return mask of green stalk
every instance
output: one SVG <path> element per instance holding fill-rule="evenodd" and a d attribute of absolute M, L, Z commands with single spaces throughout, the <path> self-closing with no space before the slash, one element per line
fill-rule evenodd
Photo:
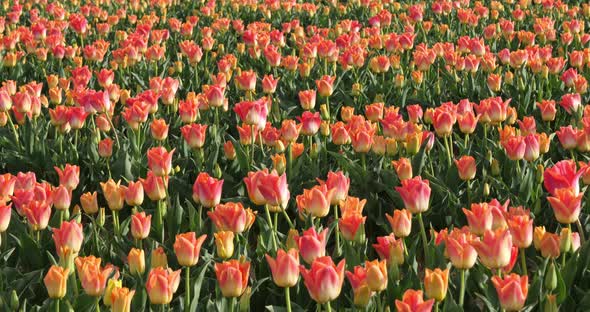
<path fill-rule="evenodd" d="M 190 310 L 190 266 L 187 266 L 185 269 L 185 304 L 184 311 L 187 312 Z"/>
<path fill-rule="evenodd" d="M 285 293 L 285 297 L 286 307 L 287 312 L 291 312 L 292 311 L 291 307 L 290 294 L 290 289 L 289 287 L 285 287 L 284 289 Z"/>
<path fill-rule="evenodd" d="M 578 230 L 578 232 L 580 236 L 581 245 L 583 245 L 585 242 L 585 238 L 584 229 L 581 223 L 579 217 L 576 223 Z"/>
<path fill-rule="evenodd" d="M 422 240 L 423 242 L 424 258 L 426 261 L 427 255 L 427 238 L 425 230 L 424 221 L 423 223 L 422 213 L 419 213 L 418 216 L 419 223 L 420 227 Z"/>
<path fill-rule="evenodd" d="M 335 227 L 336 239 L 336 248 L 335 252 L 336 256 L 340 256 L 342 254 L 341 241 L 340 233 L 339 228 L 339 221 L 338 206 L 336 205 L 334 205 L 334 218 L 336 223 Z"/>
<path fill-rule="evenodd" d="M 461 269 L 460 281 L 460 285 L 459 304 L 462 308 L 464 303 L 465 289 L 465 283 L 466 285 L 465 275 L 466 269 Z"/>
<path fill-rule="evenodd" d="M 294 225 L 291 220 L 286 211 L 286 209 L 282 209 L 281 211 L 289 225 L 290 228 L 293 229 L 295 228 Z"/>
<path fill-rule="evenodd" d="M 327 312 L 331 312 L 332 311 L 330 302 L 329 300 L 326 304 L 326 310 Z"/>
<path fill-rule="evenodd" d="M 275 235 L 276 235 L 275 231 L 273 229 L 273 225 L 272 220 L 269 209 L 269 207 L 266 203 L 265 208 L 265 210 L 267 218 L 267 221 L 269 225 L 269 229 L 271 232 L 272 241 L 273 245 L 273 251 L 275 251 L 276 253 L 277 247 L 277 240 Z"/>
<path fill-rule="evenodd" d="M 524 248 L 520 248 L 520 252 L 521 264 L 523 275 L 527 276 L 528 274 L 526 263 L 526 257 L 525 250 Z"/>

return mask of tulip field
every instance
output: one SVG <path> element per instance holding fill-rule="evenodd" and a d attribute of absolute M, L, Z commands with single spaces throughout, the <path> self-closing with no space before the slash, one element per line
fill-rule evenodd
<path fill-rule="evenodd" d="M 184 312 L 407 311 L 590 311 L 590 93 L 590 2 L 578 0 L 326 0 L 65 0 L 3 0 L 0 11 L 0 311 L 180 311 Z"/>

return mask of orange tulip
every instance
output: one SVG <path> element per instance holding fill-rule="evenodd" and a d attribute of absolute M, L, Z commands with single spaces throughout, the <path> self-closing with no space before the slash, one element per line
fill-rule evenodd
<path fill-rule="evenodd" d="M 161 200 L 166 198 L 166 191 L 168 183 L 168 176 L 156 176 L 152 171 L 148 171 L 147 176 L 145 179 L 140 178 L 139 180 L 143 185 L 144 190 L 150 200 L 155 201 Z"/>
<path fill-rule="evenodd" d="M 114 290 L 116 290 L 122 287 L 122 282 L 123 281 L 112 278 L 108 280 L 105 290 L 103 298 L 103 303 L 108 307 L 112 306 L 112 298 L 111 296 Z"/>
<path fill-rule="evenodd" d="M 460 230 L 455 229 L 446 237 L 446 250 L 449 258 L 454 267 L 460 269 L 467 269 L 471 268 L 475 264 L 477 257 L 477 253 L 475 249 L 471 244 L 476 238 L 472 234 L 468 232 L 467 233 Z"/>
<path fill-rule="evenodd" d="M 123 209 L 125 191 L 120 185 L 120 180 L 116 182 L 110 178 L 106 183 L 101 182 L 100 184 L 103 191 L 104 196 L 110 209 L 116 211 Z"/>
<path fill-rule="evenodd" d="M 319 95 L 323 97 L 328 97 L 332 95 L 333 91 L 333 85 L 335 81 L 336 77 L 335 76 L 331 76 L 323 75 L 320 80 L 316 80 L 316 84 L 318 91 Z"/>
<path fill-rule="evenodd" d="M 198 175 L 198 176 L 194 183 L 193 188 L 193 200 L 207 208 L 211 208 L 220 203 L 222 191 L 223 184 L 224 180 L 219 180 L 214 178 L 210 176 L 207 173 L 203 172 Z"/>
<path fill-rule="evenodd" d="M 151 222 L 151 215 L 146 216 L 145 212 L 139 212 L 141 213 L 136 213 L 132 215 L 131 220 L 131 232 L 132 236 L 136 239 L 144 239 L 148 237 L 150 232 Z"/>
<path fill-rule="evenodd" d="M 28 222 L 29 226 L 35 231 L 43 230 L 47 227 L 51 213 L 51 206 L 44 201 L 33 201 L 24 206 L 23 210 Z"/>
<path fill-rule="evenodd" d="M 146 285 L 146 289 L 151 303 L 157 305 L 169 304 L 171 301 L 174 294 L 177 290 L 180 283 L 180 270 L 174 271 L 161 267 L 157 267 L 152 269 L 149 273 Z"/>
<path fill-rule="evenodd" d="M 174 245 L 174 250 L 177 257 L 178 261 L 181 266 L 194 266 L 198 261 L 201 247 L 207 236 L 208 235 L 202 235 L 197 239 L 195 232 L 189 232 L 185 233 L 176 235 L 176 239 Z"/>
<path fill-rule="evenodd" d="M 387 288 L 388 277 L 387 268 L 386 264 L 387 260 L 375 260 L 371 261 L 365 261 L 365 265 L 367 277 L 367 283 L 371 291 L 380 292 Z"/>
<path fill-rule="evenodd" d="M 527 248 L 532 244 L 533 240 L 533 221 L 528 214 L 524 215 L 509 215 L 507 219 L 507 223 L 513 240 L 513 244 L 519 248 Z"/>
<path fill-rule="evenodd" d="M 251 209 L 245 209 L 241 203 L 228 202 L 228 203 L 216 205 L 212 211 L 207 212 L 209 217 L 215 225 L 216 229 L 219 231 L 231 231 L 235 233 L 241 233 L 248 229 L 253 223 L 255 216 Z"/>
<path fill-rule="evenodd" d="M 502 278 L 498 276 L 492 276 L 492 282 L 497 291 L 501 307 L 507 311 L 518 311 L 523 308 L 528 294 L 528 276 L 520 276 L 514 273 L 505 276 Z"/>
<path fill-rule="evenodd" d="M 476 241 L 472 242 L 473 247 L 477 250 L 481 262 L 490 269 L 496 269 L 504 267 L 510 264 L 512 243 L 512 237 L 507 229 L 498 229 L 494 231 L 490 230 L 485 231 L 482 241 Z"/>
<path fill-rule="evenodd" d="M 412 166 L 410 160 L 407 158 L 403 157 L 396 161 L 392 161 L 392 166 L 393 166 L 400 181 L 410 179 L 414 176 L 413 175 Z"/>
<path fill-rule="evenodd" d="M 346 275 L 352 287 L 354 296 L 353 302 L 356 307 L 366 307 L 374 293 L 369 287 L 367 280 L 367 272 L 365 268 L 359 265 L 354 267 L 354 272 L 347 271 Z"/>
<path fill-rule="evenodd" d="M 424 301 L 422 291 L 419 290 L 407 289 L 403 295 L 402 300 L 396 300 L 395 303 L 398 312 L 424 312 L 431 311 L 435 300 L 431 299 Z"/>
<path fill-rule="evenodd" d="M 199 149 L 203 147 L 205 143 L 206 137 L 206 131 L 208 126 L 199 124 L 190 124 L 184 126 L 180 128 L 182 134 L 186 142 L 189 147 L 195 149 Z"/>
<path fill-rule="evenodd" d="M 143 249 L 132 248 L 129 253 L 127 258 L 129 265 L 129 269 L 131 274 L 135 274 L 142 275 L 145 270 L 145 257 Z"/>
<path fill-rule="evenodd" d="M 224 297 L 240 297 L 247 287 L 250 268 L 250 262 L 242 262 L 234 259 L 232 260 L 220 263 L 216 263 L 214 268 L 219 286 Z"/>
<path fill-rule="evenodd" d="M 126 203 L 130 206 L 138 206 L 142 205 L 144 198 L 144 192 L 143 185 L 139 182 L 129 182 L 127 187 L 125 186 L 121 186 L 121 187 L 124 191 L 124 196 Z"/>
<path fill-rule="evenodd" d="M 102 259 L 91 256 L 88 257 L 78 257 L 75 259 L 75 263 L 79 278 L 84 289 L 89 296 L 96 297 L 101 296 L 104 292 L 106 285 L 107 279 L 111 274 L 114 268 L 108 267 L 101 268 L 100 264 Z"/>
<path fill-rule="evenodd" d="M 154 119 L 150 125 L 151 134 L 154 139 L 158 141 L 164 141 L 168 137 L 168 133 L 169 127 L 164 119 Z"/>
<path fill-rule="evenodd" d="M 472 180 L 475 176 L 476 172 L 476 164 L 475 159 L 471 156 L 462 156 L 459 160 L 455 160 L 455 163 L 457 167 L 460 179 L 466 181 Z"/>
<path fill-rule="evenodd" d="M 304 189 L 303 194 L 296 197 L 297 206 L 300 212 L 305 212 L 313 217 L 320 218 L 327 216 L 330 210 L 330 204 L 335 190 L 328 190 L 327 186 L 325 185 L 315 186 L 310 189 Z"/>
<path fill-rule="evenodd" d="M 131 302 L 135 293 L 135 290 L 130 290 L 125 287 L 121 287 L 113 290 L 110 295 L 112 304 L 111 309 L 112 312 L 129 312 L 131 308 Z"/>
<path fill-rule="evenodd" d="M 147 152 L 148 166 L 155 175 L 160 177 L 167 176 L 170 172 L 172 168 L 171 161 L 172 163 L 172 157 L 175 150 L 176 149 L 172 149 L 169 153 L 165 148 L 160 146 L 152 148 Z"/>
<path fill-rule="evenodd" d="M 489 207 L 487 203 L 475 203 L 471 205 L 471 210 L 467 210 L 466 208 L 463 208 L 463 212 L 464 212 L 467 218 L 471 232 L 477 235 L 482 235 L 488 230 L 492 230 L 492 224 L 493 220 L 491 207 Z"/>
<path fill-rule="evenodd" d="M 340 294 L 344 279 L 345 261 L 343 258 L 336 266 L 331 257 L 327 256 L 316 258 L 313 262 L 310 269 L 307 269 L 303 266 L 300 267 L 302 277 L 311 298 L 318 303 L 323 304 L 336 299 Z"/>
<path fill-rule="evenodd" d="M 168 266 L 167 256 L 164 250 L 164 249 L 160 246 L 155 249 L 152 250 L 151 257 L 151 268 L 156 268 L 158 267 L 167 268 Z"/>
<path fill-rule="evenodd" d="M 67 291 L 67 282 L 69 275 L 69 269 L 61 267 L 53 264 L 44 278 L 44 283 L 47 289 L 48 294 L 50 298 L 55 299 L 60 299 L 64 297 Z"/>
<path fill-rule="evenodd" d="M 566 188 L 562 189 L 558 189 L 553 192 L 555 193 L 554 197 L 549 196 L 547 199 L 551 205 L 553 209 L 556 218 L 558 222 L 563 223 L 570 224 L 575 222 L 578 220 L 581 210 L 581 203 L 584 193 L 582 192 L 575 194 L 573 190 Z"/>
<path fill-rule="evenodd" d="M 412 219 L 412 215 L 409 211 L 405 209 L 395 210 L 394 209 L 393 216 L 386 214 L 386 217 L 389 222 L 393 232 L 395 236 L 403 238 L 409 236 L 411 232 Z"/>
<path fill-rule="evenodd" d="M 278 249 L 276 259 L 274 259 L 267 254 L 265 256 L 271 270 L 274 283 L 280 287 L 292 287 L 296 285 L 299 278 L 299 254 L 298 250 L 291 248 L 286 252 L 282 249 Z"/>
<path fill-rule="evenodd" d="M 539 244 L 539 248 L 543 257 L 548 258 L 552 258 L 554 259 L 560 257 L 560 236 L 553 233 L 545 232 L 542 236 L 541 240 Z"/>
<path fill-rule="evenodd" d="M 378 254 L 380 258 L 387 261 L 388 265 L 394 265 L 392 264 L 402 265 L 404 262 L 404 247 L 403 243 L 401 239 L 396 240 L 394 235 L 392 234 L 387 236 L 377 237 L 377 244 L 373 244 L 373 247 Z"/>
<path fill-rule="evenodd" d="M 438 268 L 431 270 L 427 268 L 425 271 L 424 283 L 424 287 L 425 291 L 427 297 L 434 299 L 439 302 L 445 299 L 447 293 L 448 285 L 449 269 L 442 270 Z"/>

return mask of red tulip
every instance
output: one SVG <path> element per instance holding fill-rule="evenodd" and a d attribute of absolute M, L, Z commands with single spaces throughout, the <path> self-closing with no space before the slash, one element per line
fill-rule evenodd
<path fill-rule="evenodd" d="M 279 176 L 274 169 L 270 174 L 261 176 L 258 182 L 257 188 L 260 193 L 264 198 L 266 204 L 274 207 L 278 207 L 282 209 L 286 209 L 288 202 L 290 198 L 290 194 L 287 183 L 286 172 Z"/>
<path fill-rule="evenodd" d="M 576 195 L 572 189 L 566 188 L 561 189 L 557 189 L 553 192 L 555 193 L 553 197 L 547 197 L 547 199 L 551 205 L 553 209 L 556 218 L 558 222 L 563 223 L 570 224 L 575 222 L 578 220 L 581 210 L 581 202 L 584 195 L 583 192 Z"/>
<path fill-rule="evenodd" d="M 228 261 L 220 263 L 215 263 L 215 271 L 221 292 L 224 297 L 240 297 L 247 287 L 250 269 L 250 262 L 243 262 L 233 259 Z"/>
<path fill-rule="evenodd" d="M 98 153 L 100 157 L 107 158 L 112 156 L 113 140 L 107 137 L 100 141 L 98 145 Z"/>
<path fill-rule="evenodd" d="M 82 225 L 75 220 L 70 221 L 63 221 L 59 229 L 55 228 L 53 230 L 53 234 L 52 236 L 57 250 L 59 251 L 63 247 L 68 247 L 75 255 L 80 251 L 83 241 L 84 236 L 83 231 Z"/>
<path fill-rule="evenodd" d="M 428 180 L 424 180 L 419 176 L 410 179 L 402 180 L 401 182 L 402 186 L 394 188 L 400 195 L 404 203 L 406 209 L 408 209 L 411 213 L 415 214 L 423 212 L 428 210 L 429 206 L 430 195 L 431 191 Z"/>
<path fill-rule="evenodd" d="M 243 71 L 238 75 L 235 78 L 239 89 L 247 91 L 251 91 L 255 89 L 256 85 L 256 74 L 253 70 L 249 70 L 247 71 Z"/>
<path fill-rule="evenodd" d="M 543 181 L 545 189 L 551 194 L 555 196 L 556 194 L 556 190 L 565 188 L 571 190 L 574 196 L 578 196 L 579 192 L 579 178 L 585 172 L 582 170 L 577 170 L 575 162 L 572 160 L 561 160 L 552 167 L 545 169 L 543 177 L 544 177 Z"/>
<path fill-rule="evenodd" d="M 400 265 L 404 263 L 404 248 L 403 241 L 400 239 L 396 240 L 394 235 L 391 234 L 387 236 L 377 237 L 377 244 L 373 244 L 373 247 L 378 254 L 380 258 L 387 261 L 388 265 L 392 265 L 395 264 Z"/>
<path fill-rule="evenodd" d="M 59 177 L 60 185 L 64 185 L 70 191 L 74 189 L 78 186 L 79 182 L 80 167 L 75 165 L 66 164 L 63 170 L 58 167 L 54 167 Z"/>
<path fill-rule="evenodd" d="M 336 299 L 340 294 L 344 278 L 345 262 L 344 258 L 336 267 L 330 256 L 324 256 L 314 260 L 309 270 L 302 266 L 301 267 L 301 274 L 303 277 L 305 285 L 312 299 L 318 303 L 323 304 Z"/>
<path fill-rule="evenodd" d="M 273 75 L 265 75 L 262 80 L 263 92 L 266 94 L 272 94 L 276 92 L 277 85 L 280 79 L 281 78 L 274 78 Z"/>
<path fill-rule="evenodd" d="M 403 295 L 402 300 L 396 300 L 395 305 L 398 312 L 428 312 L 432 311 L 432 308 L 435 301 L 434 299 L 430 299 L 424 302 L 422 290 L 407 289 Z"/>
<path fill-rule="evenodd" d="M 312 113 L 308 111 L 304 111 L 302 116 L 297 118 L 301 123 L 302 127 L 301 128 L 301 134 L 310 136 L 316 134 L 320 128 L 321 120 L 319 112 Z"/>
<path fill-rule="evenodd" d="M 312 227 L 305 231 L 304 231 L 302 235 L 295 234 L 294 239 L 298 247 L 300 253 L 303 259 L 306 263 L 311 264 L 315 260 L 325 255 L 325 251 L 327 241 L 326 240 L 328 229 L 324 229 L 321 233 L 317 233 L 314 227 Z"/>
<path fill-rule="evenodd" d="M 297 284 L 299 277 L 299 252 L 295 249 L 291 249 L 287 252 L 280 248 L 277 252 L 276 260 L 267 254 L 265 255 L 273 276 L 273 280 L 278 287 L 292 287 Z"/>
<path fill-rule="evenodd" d="M 528 294 L 528 276 L 520 276 L 516 274 L 510 274 L 503 277 L 495 276 L 492 277 L 492 282 L 497 291 L 501 307 L 508 311 L 518 311 L 523 308 Z"/>
<path fill-rule="evenodd" d="M 207 173 L 203 172 L 198 175 L 193 186 L 193 200 L 207 208 L 211 208 L 220 203 L 221 196 L 223 183 L 225 181 L 216 179 L 210 176 Z"/>
<path fill-rule="evenodd" d="M 249 125 L 256 125 L 259 129 L 263 129 L 266 123 L 268 112 L 268 107 L 267 98 L 263 97 L 255 101 L 244 101 L 237 103 L 234 107 L 234 111 L 240 118 L 243 122 Z"/>
<path fill-rule="evenodd" d="M 199 149 L 203 147 L 205 143 L 206 137 L 206 131 L 208 126 L 199 124 L 189 124 L 180 128 L 182 134 L 185 141 L 189 147 L 195 149 Z"/>

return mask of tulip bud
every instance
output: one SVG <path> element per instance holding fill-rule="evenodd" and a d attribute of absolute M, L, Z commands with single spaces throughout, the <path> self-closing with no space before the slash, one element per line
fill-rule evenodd
<path fill-rule="evenodd" d="M 499 162 L 498 160 L 494 158 L 491 163 L 491 172 L 493 176 L 497 176 L 500 175 L 501 171 Z"/>
<path fill-rule="evenodd" d="M 490 192 L 490 187 L 488 183 L 485 183 L 483 189 L 483 194 L 485 197 L 489 196 Z"/>
<path fill-rule="evenodd" d="M 112 304 L 111 294 L 115 289 L 123 287 L 122 286 L 122 282 L 123 281 L 112 278 L 108 280 L 107 284 L 103 298 L 103 302 L 106 307 L 111 306 Z"/>
<path fill-rule="evenodd" d="M 330 135 L 330 123 L 327 121 L 322 121 L 320 125 L 320 132 L 322 136 L 327 137 Z"/>
<path fill-rule="evenodd" d="M 557 276 L 555 266 L 553 261 L 551 261 L 547 270 L 545 274 L 544 285 L 547 290 L 552 291 L 557 288 Z"/>
<path fill-rule="evenodd" d="M 330 120 L 330 115 L 328 111 L 327 106 L 326 104 L 322 104 L 321 106 L 320 104 L 320 113 L 322 120 Z"/>
<path fill-rule="evenodd" d="M 128 255 L 129 269 L 130 273 L 140 275 L 144 273 L 145 269 L 145 257 L 143 249 L 140 249 L 132 248 Z"/>
<path fill-rule="evenodd" d="M 20 306 L 19 299 L 17 292 L 14 290 L 12 290 L 10 300 L 10 306 L 13 311 L 17 311 L 17 310 L 19 307 Z"/>
<path fill-rule="evenodd" d="M 79 223 L 81 223 L 81 209 L 79 205 L 75 205 L 72 212 L 75 217 L 75 220 Z M 64 219 L 69 219 L 69 216 L 64 216 Z M 69 211 L 65 210 L 66 214 L 69 214 Z"/>
<path fill-rule="evenodd" d="M 106 216 L 105 215 L 105 208 L 103 207 L 102 206 L 99 210 L 98 221 L 98 225 L 101 227 L 103 227 L 105 223 Z"/>
<path fill-rule="evenodd" d="M 288 234 L 285 245 L 287 250 L 292 249 L 298 249 L 298 247 L 295 237 L 298 236 L 298 231 L 295 229 L 290 229 L 288 233 Z"/>
<path fill-rule="evenodd" d="M 239 302 L 239 308 L 240 312 L 247 311 L 251 310 L 250 309 L 250 300 L 252 292 L 252 291 L 251 287 L 247 287 L 243 294 L 241 296 Z"/>
<path fill-rule="evenodd" d="M 543 180 L 544 170 L 544 166 L 542 164 L 538 164 L 537 166 L 536 175 L 536 180 L 538 184 L 542 184 L 544 179 Z"/>
<path fill-rule="evenodd" d="M 565 253 L 569 252 L 572 248 L 572 238 L 571 240 L 572 235 L 571 230 L 568 228 L 562 228 L 560 235 L 559 241 L 560 243 L 560 249 L 561 253 Z"/>
<path fill-rule="evenodd" d="M 155 268 L 159 267 L 166 268 L 168 267 L 167 257 L 163 248 L 161 246 L 157 248 L 152 250 L 151 255 L 151 268 Z"/>
<path fill-rule="evenodd" d="M 213 177 L 217 178 L 215 179 L 220 179 L 222 177 L 223 173 L 218 163 L 216 163 L 213 169 Z"/>
<path fill-rule="evenodd" d="M 278 153 L 284 153 L 286 148 L 283 142 L 279 140 L 275 144 L 275 151 Z"/>
<path fill-rule="evenodd" d="M 352 87 L 352 90 L 351 95 L 355 97 L 360 95 L 362 90 L 362 87 L 360 83 L 354 83 Z"/>
<path fill-rule="evenodd" d="M 310 149 L 310 157 L 313 159 L 317 159 L 317 158 L 319 154 L 319 148 L 317 144 L 315 143 L 313 143 Z"/>
<path fill-rule="evenodd" d="M 227 259 L 232 257 L 234 252 L 234 233 L 230 231 L 219 231 L 221 232 L 214 233 L 216 248 L 218 256 L 223 259 Z"/>

